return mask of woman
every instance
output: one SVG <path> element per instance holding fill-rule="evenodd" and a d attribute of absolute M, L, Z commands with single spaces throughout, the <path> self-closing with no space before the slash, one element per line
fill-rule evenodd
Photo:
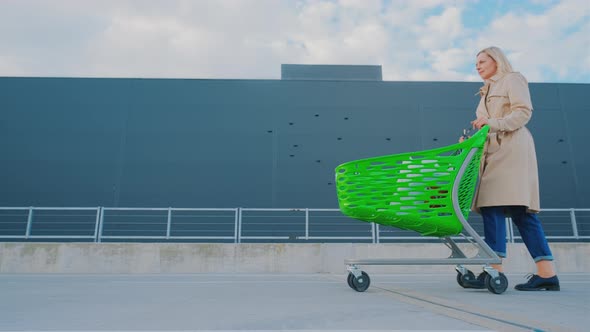
<path fill-rule="evenodd" d="M 533 274 L 526 283 L 514 286 L 518 290 L 560 290 L 560 285 L 552 263 L 553 257 L 540 222 L 536 215 L 540 210 L 536 154 L 532 135 L 525 126 L 532 116 L 532 105 L 527 81 L 520 73 L 515 72 L 503 52 L 498 47 L 488 47 L 477 54 L 476 69 L 485 83 L 480 90 L 481 99 L 476 111 L 476 120 L 472 121 L 473 127 L 478 129 L 485 125 L 489 125 L 490 129 L 484 153 L 480 182 L 474 201 L 474 210 L 483 216 L 485 241 L 500 257 L 506 257 L 506 232 L 505 217 L 510 216 L 517 227 L 525 244 L 537 267 L 537 274 Z M 484 288 L 485 271 L 467 285 L 473 288 Z M 503 273 L 502 264 L 491 266 Z"/>

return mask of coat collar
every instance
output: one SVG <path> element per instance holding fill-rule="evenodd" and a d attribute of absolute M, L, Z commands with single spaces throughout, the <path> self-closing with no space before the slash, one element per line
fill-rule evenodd
<path fill-rule="evenodd" d="M 506 73 L 502 73 L 498 72 L 497 73 L 493 75 L 493 76 L 486 80 L 484 81 L 487 83 L 493 83 L 498 81 L 506 75 Z"/>
<path fill-rule="evenodd" d="M 478 94 L 482 97 L 484 97 L 487 93 L 489 89 L 490 83 L 486 80 L 485 84 L 481 87 L 476 95 Z"/>
<path fill-rule="evenodd" d="M 488 79 L 484 80 L 484 85 L 480 88 L 477 94 L 478 94 L 482 97 L 486 95 L 488 91 L 491 84 L 496 82 L 503 78 L 506 74 L 507 73 L 502 73 L 498 72 Z"/>

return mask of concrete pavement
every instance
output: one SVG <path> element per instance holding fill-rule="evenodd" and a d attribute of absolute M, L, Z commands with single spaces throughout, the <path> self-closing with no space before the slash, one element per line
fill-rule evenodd
<path fill-rule="evenodd" d="M 525 280 L 523 274 L 508 274 L 510 286 L 504 294 L 496 295 L 484 290 L 463 289 L 455 282 L 455 274 L 450 266 L 447 273 L 380 274 L 372 272 L 371 267 L 363 268 L 371 275 L 371 286 L 365 293 L 359 293 L 347 287 L 345 274 L 258 274 L 236 273 L 174 274 L 0 274 L 0 331 L 110 330 L 131 331 L 227 330 L 328 331 L 426 330 L 499 331 L 587 331 L 590 327 L 590 273 L 563 273 L 559 275 L 562 285 L 562 292 L 520 292 L 513 289 L 514 285 Z"/>

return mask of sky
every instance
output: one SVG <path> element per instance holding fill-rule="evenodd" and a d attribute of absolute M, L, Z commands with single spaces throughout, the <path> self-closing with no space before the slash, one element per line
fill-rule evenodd
<path fill-rule="evenodd" d="M 523 73 L 532 82 L 590 83 L 590 1 L 585 0 L 324 0 L 0 0 L 0 76 L 67 77 L 195 78 L 202 79 L 280 79 L 281 64 L 368 65 L 381 65 L 385 81 L 481 81 L 474 68 L 475 57 L 480 49 L 494 45 L 504 50 L 516 71 Z"/>

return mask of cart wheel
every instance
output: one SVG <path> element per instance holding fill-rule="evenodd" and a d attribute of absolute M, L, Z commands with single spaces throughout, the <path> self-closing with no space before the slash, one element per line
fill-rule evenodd
<path fill-rule="evenodd" d="M 459 272 L 457 272 L 457 282 L 461 287 L 466 288 L 466 282 L 473 280 L 477 279 L 476 278 L 473 272 L 469 270 L 468 269 L 466 274 L 462 274 Z"/>
<path fill-rule="evenodd" d="M 359 292 L 363 292 L 369 288 L 370 283 L 370 279 L 367 273 L 363 271 L 361 277 L 357 278 L 356 279 L 353 275 L 352 282 L 353 287 L 352 288 Z"/>
<path fill-rule="evenodd" d="M 354 279 L 354 275 L 351 273 L 349 273 L 347 277 L 347 282 L 350 288 L 355 289 L 354 285 L 353 287 L 352 279 Z"/>
<path fill-rule="evenodd" d="M 504 273 L 499 273 L 499 277 L 493 278 L 488 274 L 487 274 L 485 279 L 485 283 L 489 291 L 496 294 L 502 294 L 507 289 L 508 285 L 508 280 Z"/>

